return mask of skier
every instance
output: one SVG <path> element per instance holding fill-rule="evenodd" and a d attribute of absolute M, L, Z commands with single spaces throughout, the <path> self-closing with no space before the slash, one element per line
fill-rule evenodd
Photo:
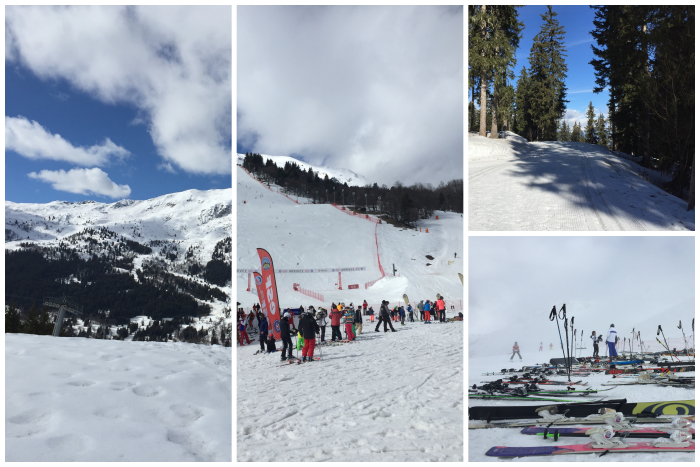
<path fill-rule="evenodd" d="M 410 304 L 407 307 L 408 317 L 409 315 L 410 321 L 410 322 L 414 322 L 414 319 L 413 310 Z"/>
<path fill-rule="evenodd" d="M 284 319 L 280 320 L 280 329 L 281 339 L 283 343 L 281 361 L 286 361 L 289 357 L 289 359 L 293 358 L 292 353 L 292 346 L 290 326 L 290 319 L 291 315 L 289 311 L 286 311 L 283 316 Z M 286 352 L 288 347 L 288 357 L 286 356 L 287 352 Z"/>
<path fill-rule="evenodd" d="M 265 351 L 265 344 L 267 340 L 268 328 L 268 323 L 266 318 L 261 312 L 258 317 L 259 319 L 259 333 L 260 351 L 261 353 Z"/>
<path fill-rule="evenodd" d="M 522 361 L 522 358 L 519 351 L 519 347 L 516 341 L 513 347 L 513 353 L 510 359 L 511 362 L 516 353 L 517 353 L 520 358 L 520 361 Z"/>
<path fill-rule="evenodd" d="M 362 313 L 362 306 L 358 306 L 355 315 L 354 321 L 356 334 L 359 335 L 362 333 L 363 324 Z"/>
<path fill-rule="evenodd" d="M 315 345 L 315 335 L 321 331 L 314 318 L 309 312 L 301 316 L 299 324 L 299 329 L 304 339 L 304 345 L 302 351 L 302 362 L 308 361 L 309 362 L 313 362 L 313 356 Z"/>
<path fill-rule="evenodd" d="M 456 251 L 454 254 L 454 258 L 456 259 L 457 255 Z"/>
<path fill-rule="evenodd" d="M 423 309 L 424 311 L 424 324 L 426 323 L 430 323 L 430 308 L 431 310 L 430 301 L 426 299 L 425 304 Z"/>
<path fill-rule="evenodd" d="M 592 339 L 593 345 L 593 357 L 599 357 L 599 354 L 598 337 L 595 331 L 593 331 L 591 336 L 589 337 Z"/>
<path fill-rule="evenodd" d="M 554 344 L 550 343 L 550 351 L 554 350 L 553 349 L 553 345 Z"/>
<path fill-rule="evenodd" d="M 541 342 L 540 344 L 539 351 L 542 351 L 543 349 L 543 343 Z"/>
<path fill-rule="evenodd" d="M 345 324 L 345 328 L 348 339 L 349 342 L 355 339 L 355 336 L 352 329 L 353 324 L 354 320 L 354 310 L 350 307 L 344 307 L 344 318 L 343 323 Z"/>
<path fill-rule="evenodd" d="M 401 326 L 405 325 L 405 311 L 402 305 L 400 308 L 399 306 L 399 313 L 401 321 Z"/>
<path fill-rule="evenodd" d="M 362 307 L 363 311 L 363 315 L 367 315 L 367 312 L 368 304 L 366 300 L 364 300 L 363 303 Z"/>
<path fill-rule="evenodd" d="M 326 317 L 325 311 L 323 308 L 319 308 L 319 310 L 316 318 L 317 320 L 317 324 L 318 324 L 321 331 L 321 335 L 320 340 L 321 343 L 325 342 Z"/>
<path fill-rule="evenodd" d="M 266 341 L 267 349 L 266 353 L 272 353 L 276 352 L 276 339 L 274 338 L 274 334 L 270 333 L 268 340 Z"/>
<path fill-rule="evenodd" d="M 441 322 L 445 322 L 445 305 L 444 300 L 442 296 L 436 301 L 436 306 L 439 317 L 439 321 Z"/>
<path fill-rule="evenodd" d="M 245 324 L 243 320 L 241 320 L 239 325 L 240 339 L 240 345 L 243 346 L 243 341 L 245 339 L 249 345 L 251 342 L 245 328 Z"/>
<path fill-rule="evenodd" d="M 609 362 L 612 362 L 612 357 L 616 357 L 617 355 L 615 346 L 617 334 L 614 328 L 614 324 L 611 324 L 606 338 L 606 342 L 608 346 L 610 359 Z"/>
<path fill-rule="evenodd" d="M 342 315 L 340 311 L 337 307 L 333 307 L 330 314 L 331 322 L 332 333 L 332 337 L 331 341 L 342 340 L 342 336 L 340 330 L 340 320 Z"/>

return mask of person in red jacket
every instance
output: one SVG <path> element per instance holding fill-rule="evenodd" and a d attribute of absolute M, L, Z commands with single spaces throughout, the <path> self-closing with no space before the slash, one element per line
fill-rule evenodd
<path fill-rule="evenodd" d="M 364 300 L 363 303 L 362 307 L 363 313 L 361 314 L 366 315 L 367 315 L 367 310 L 368 304 L 366 300 Z"/>
<path fill-rule="evenodd" d="M 440 296 L 436 303 L 436 308 L 439 314 L 439 321 L 441 322 L 445 322 L 445 304 L 442 296 Z"/>
<path fill-rule="evenodd" d="M 338 340 L 342 340 L 342 336 L 340 330 L 340 322 L 342 314 L 340 310 L 336 306 L 331 310 L 330 315 L 332 332 L 332 336 L 331 341 L 336 341 L 336 335 Z"/>
<path fill-rule="evenodd" d="M 245 328 L 245 322 L 242 320 L 240 320 L 239 324 L 240 340 L 240 344 L 241 346 L 245 345 L 243 343 L 244 339 L 246 340 L 248 344 L 251 344 L 251 340 L 250 340 Z"/>
<path fill-rule="evenodd" d="M 510 359 L 511 362 L 516 353 L 520 358 L 521 362 L 522 360 L 522 358 L 519 351 L 519 347 L 517 343 L 516 341 L 513 347 L 513 353 Z"/>

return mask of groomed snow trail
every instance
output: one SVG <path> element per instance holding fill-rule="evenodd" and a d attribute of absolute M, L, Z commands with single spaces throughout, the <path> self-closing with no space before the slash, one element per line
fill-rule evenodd
<path fill-rule="evenodd" d="M 312 363 L 279 366 L 281 353 L 253 355 L 259 348 L 258 341 L 237 349 L 237 461 L 395 461 L 410 462 L 463 460 L 463 322 L 424 324 L 420 322 L 405 324 L 393 323 L 396 333 L 375 332 L 373 323 L 364 315 L 364 330 L 354 343 L 322 347 L 322 360 Z M 326 337 L 330 336 L 330 326 L 326 327 Z M 321 356 L 318 346 L 314 355 Z"/>
<path fill-rule="evenodd" d="M 686 211 L 687 203 L 640 178 L 635 172 L 636 163 L 614 156 L 604 147 L 582 143 L 546 142 L 527 143 L 515 134 L 507 133 L 506 139 L 492 140 L 478 136 L 469 136 L 469 229 L 475 231 L 501 230 L 532 231 L 622 231 L 671 230 L 694 231 L 694 211 Z"/>
<path fill-rule="evenodd" d="M 5 334 L 5 461 L 39 462 L 56 461 L 70 462 L 159 461 L 213 461 L 228 462 L 232 460 L 231 348 L 180 343 L 131 342 L 14 334 Z"/>

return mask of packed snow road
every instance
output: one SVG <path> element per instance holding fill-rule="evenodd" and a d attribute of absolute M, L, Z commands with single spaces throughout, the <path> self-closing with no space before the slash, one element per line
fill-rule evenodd
<path fill-rule="evenodd" d="M 463 461 L 463 322 L 441 324 L 393 323 L 397 333 L 376 331 L 365 315 L 363 332 L 354 343 L 322 347 L 322 359 L 318 362 L 280 366 L 280 353 L 253 355 L 260 348 L 257 341 L 237 349 L 237 461 L 393 461 L 412 462 Z M 318 347 L 313 356 L 321 356 Z M 331 335 L 329 325 L 325 336 Z"/>
<path fill-rule="evenodd" d="M 614 156 L 603 147 L 582 143 L 546 142 L 527 143 L 523 138 L 508 132 L 506 139 L 492 140 L 478 136 L 469 136 L 469 229 L 475 231 L 505 230 L 526 231 L 595 231 L 694 230 L 694 211 L 686 211 L 687 203 L 669 194 L 638 176 L 639 168 L 636 163 Z"/>

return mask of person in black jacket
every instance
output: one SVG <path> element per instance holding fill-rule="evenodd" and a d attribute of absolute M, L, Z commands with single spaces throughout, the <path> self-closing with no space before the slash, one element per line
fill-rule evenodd
<path fill-rule="evenodd" d="M 375 329 L 375 332 L 379 332 L 379 328 L 382 321 L 384 324 L 384 332 L 387 332 L 387 323 L 391 328 L 392 332 L 396 332 L 391 322 L 388 306 L 389 301 L 383 300 L 380 309 L 380 318 Z"/>
<path fill-rule="evenodd" d="M 281 360 L 284 361 L 293 358 L 292 353 L 292 347 L 291 332 L 295 332 L 297 330 L 290 329 L 290 319 L 291 315 L 289 311 L 286 311 L 283 316 L 283 318 L 280 322 L 280 331 L 281 339 L 283 343 Z M 288 347 L 288 356 L 286 356 L 287 352 Z"/>
<path fill-rule="evenodd" d="M 304 346 L 302 350 L 302 362 L 313 362 L 313 356 L 315 345 L 315 335 L 321 331 L 312 314 L 306 312 L 301 318 L 299 322 L 299 330 L 304 340 Z"/>
<path fill-rule="evenodd" d="M 355 333 L 356 335 L 360 335 L 362 331 L 363 326 L 362 311 L 362 306 L 358 305 L 357 309 L 355 312 L 355 316 L 354 320 L 355 326 Z"/>

